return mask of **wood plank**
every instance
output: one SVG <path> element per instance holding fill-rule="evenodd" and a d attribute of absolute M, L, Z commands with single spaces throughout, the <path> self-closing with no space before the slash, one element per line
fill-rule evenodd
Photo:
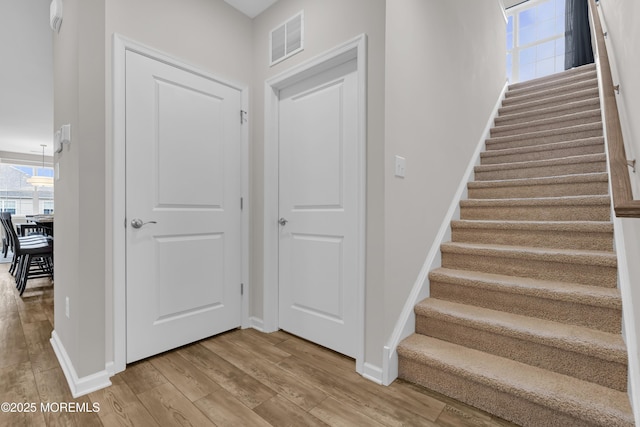
<path fill-rule="evenodd" d="M 193 402 L 200 399 L 209 394 L 221 390 L 221 387 L 205 375 L 186 359 L 182 357 L 179 353 L 169 352 L 151 359 L 151 363 L 160 373 L 189 399 Z"/>
<path fill-rule="evenodd" d="M 266 341 L 274 345 L 278 345 L 278 344 L 291 338 L 293 336 L 286 332 L 281 330 L 269 333 L 262 332 L 256 329 L 250 328 L 241 330 L 246 334 L 254 337 L 254 338 Z"/>
<path fill-rule="evenodd" d="M 11 413 L 6 413 L 0 412 L 0 425 L 5 426 L 45 426 L 45 420 L 43 415 L 40 411 L 39 405 L 40 399 L 30 362 L 26 361 L 15 365 L 0 369 L 0 402 L 27 403 L 36 403 L 38 407 L 36 412 Z"/>
<path fill-rule="evenodd" d="M 276 363 L 290 356 L 289 353 L 275 346 L 268 341 L 257 338 L 253 334 L 249 333 L 244 330 L 238 330 L 231 333 L 225 334 L 225 338 L 237 345 L 245 349 L 253 354 L 258 358 L 265 359 L 271 362 Z"/>
<path fill-rule="evenodd" d="M 301 378 L 312 378 L 316 386 L 335 399 L 355 411 L 360 411 L 382 424 L 389 426 L 427 425 L 438 417 L 444 405 L 436 405 L 428 406 L 407 400 L 405 396 L 396 396 L 395 391 L 367 380 L 354 373 L 347 375 L 329 375 L 309 362 L 297 358 L 291 357 L 278 365 Z"/>
<path fill-rule="evenodd" d="M 138 398 L 158 423 L 163 426 L 183 426 L 188 425 L 200 427 L 211 426 L 215 425 L 190 401 L 183 395 L 171 383 L 166 383 L 157 387 L 138 394 Z"/>
<path fill-rule="evenodd" d="M 209 350 L 200 344 L 193 345 L 181 348 L 178 353 L 219 385 L 249 408 L 253 408 L 265 401 L 276 395 L 276 392 L 260 382 L 237 367 Z"/>
<path fill-rule="evenodd" d="M 357 411 L 341 402 L 331 397 L 329 397 L 319 405 L 311 410 L 310 413 L 331 426 L 340 427 L 365 426 L 372 427 L 385 425 L 378 422 L 361 412 Z"/>
<path fill-rule="evenodd" d="M 140 402 L 136 401 L 135 403 L 122 408 L 121 411 L 112 412 L 104 416 L 99 416 L 104 427 L 157 427 L 161 425 L 156 422 L 144 406 Z"/>
<path fill-rule="evenodd" d="M 337 369 L 348 374 L 353 374 L 356 369 L 354 360 L 348 357 L 297 337 L 291 336 L 289 339 L 277 345 L 277 347 L 303 360 L 314 359 L 314 365 L 323 369 L 334 375 Z"/>
<path fill-rule="evenodd" d="M 238 426 L 267 427 L 271 425 L 249 408 L 243 404 L 224 389 L 220 389 L 210 394 L 195 402 L 195 405 L 212 421 L 219 427 L 227 426 L 232 427 Z"/>
<path fill-rule="evenodd" d="M 29 354 L 20 319 L 16 314 L 15 316 L 0 317 L 0 368 L 11 366 L 30 359 Z"/>
<path fill-rule="evenodd" d="M 302 379 L 267 361 L 256 358 L 254 354 L 236 345 L 231 341 L 220 337 L 203 341 L 201 344 L 255 378 L 302 408 L 308 410 L 314 407 L 326 397 L 325 393 L 310 385 Z"/>
<path fill-rule="evenodd" d="M 316 417 L 310 414 L 281 396 L 275 396 L 254 409 L 254 411 L 271 424 L 275 426 L 292 427 L 321 427 L 328 425 Z"/>
<path fill-rule="evenodd" d="M 22 324 L 32 367 L 36 371 L 43 371 L 60 366 L 50 342 L 51 334 L 53 330 L 52 325 L 48 320 Z"/>
<path fill-rule="evenodd" d="M 125 371 L 121 373 L 122 377 L 124 380 L 135 394 L 139 394 L 163 384 L 167 383 L 168 381 L 147 359 L 133 364 L 128 365 Z"/>
<path fill-rule="evenodd" d="M 140 403 L 136 396 L 127 384 L 122 377 L 122 374 L 117 374 L 111 378 L 112 386 L 87 394 L 91 402 L 100 404 L 100 409 L 99 416 L 102 418 L 114 412 L 117 413 L 123 413 L 125 408 L 133 404 Z"/>

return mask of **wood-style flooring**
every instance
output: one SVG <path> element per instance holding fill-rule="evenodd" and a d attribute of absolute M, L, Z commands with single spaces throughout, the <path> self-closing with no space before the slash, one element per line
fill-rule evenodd
<path fill-rule="evenodd" d="M 129 365 L 125 371 L 112 378 L 112 386 L 74 400 L 49 342 L 53 326 L 53 288 L 46 278 L 30 282 L 22 299 L 17 292 L 7 264 L 0 264 L 0 402 L 35 403 L 37 411 L 27 413 L 0 412 L 0 426 L 219 426 L 482 426 L 508 426 L 512 424 L 438 394 L 399 380 L 388 387 L 380 386 L 356 374 L 353 360 L 283 332 L 264 334 L 252 329 L 232 331 Z M 40 403 L 77 402 L 91 408 L 98 403 L 99 412 L 40 411 Z"/>

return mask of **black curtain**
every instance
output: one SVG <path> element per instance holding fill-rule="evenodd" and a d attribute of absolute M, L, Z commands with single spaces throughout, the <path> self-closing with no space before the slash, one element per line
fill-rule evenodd
<path fill-rule="evenodd" d="M 587 0 L 565 0 L 565 70 L 594 62 L 589 23 L 588 5 Z"/>

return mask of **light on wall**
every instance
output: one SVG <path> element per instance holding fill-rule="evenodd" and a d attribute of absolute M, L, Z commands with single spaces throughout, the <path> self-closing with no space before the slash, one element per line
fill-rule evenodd
<path fill-rule="evenodd" d="M 62 24 L 63 14 L 63 7 L 62 0 L 52 0 L 50 7 L 50 25 L 53 30 L 59 33 Z"/>

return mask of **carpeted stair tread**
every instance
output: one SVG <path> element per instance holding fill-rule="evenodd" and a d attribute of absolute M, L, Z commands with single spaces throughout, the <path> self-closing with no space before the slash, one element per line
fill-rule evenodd
<path fill-rule="evenodd" d="M 539 86 L 551 82 L 559 82 L 563 84 L 572 79 L 577 78 L 580 76 L 591 76 L 596 72 L 596 68 L 595 64 L 588 64 L 583 66 L 570 69 L 562 72 L 525 81 L 510 84 L 508 88 L 510 90 L 517 90 L 534 86 Z"/>
<path fill-rule="evenodd" d="M 555 425 L 560 426 L 634 426 L 633 416 L 627 393 L 622 392 L 557 373 L 422 335 L 415 334 L 402 341 L 398 348 L 401 377 L 408 379 L 525 426 Z"/>
<path fill-rule="evenodd" d="M 583 173 L 606 172 L 606 154 L 604 153 L 580 155 L 553 159 L 536 160 L 517 162 L 494 164 L 487 164 L 475 166 L 474 170 L 476 181 L 493 180 L 499 178 L 485 178 L 485 176 L 505 176 L 501 179 L 519 178 L 529 178 L 550 175 L 544 175 L 545 171 L 550 171 L 550 174 L 561 175 L 561 174 L 553 171 L 561 171 L 567 174 L 574 173 Z"/>
<path fill-rule="evenodd" d="M 527 316 L 580 326 L 615 334 L 621 334 L 622 315 L 620 291 L 616 288 L 607 288 L 555 281 L 534 279 L 527 277 L 519 277 L 472 271 L 439 268 L 430 272 L 430 296 L 434 298 Z"/>
<path fill-rule="evenodd" d="M 543 319 L 529 317 L 490 309 L 432 298 L 428 298 L 416 304 L 415 309 L 416 316 L 443 319 L 449 322 L 464 324 L 470 328 L 488 330 L 494 333 L 518 338 L 524 341 L 529 341 L 601 359 L 627 365 L 626 349 L 620 334 L 613 334 L 592 329 L 573 325 L 568 325 Z"/>
<path fill-rule="evenodd" d="M 571 195 L 581 195 L 608 194 L 608 173 L 594 173 L 528 178 L 495 180 L 487 181 L 473 181 L 468 183 L 469 198 L 502 198 L 525 197 L 545 197 Z"/>
<path fill-rule="evenodd" d="M 503 105 L 499 108 L 498 113 L 499 117 L 503 117 L 524 112 L 533 111 L 542 108 L 549 108 L 555 106 L 563 105 L 570 102 L 575 102 L 588 99 L 599 96 L 599 92 L 597 87 L 590 88 L 570 93 L 561 94 L 545 99 L 530 100 L 516 104 L 510 105 Z"/>
<path fill-rule="evenodd" d="M 561 116 L 572 113 L 600 109 L 600 102 L 599 97 L 595 96 L 587 99 L 571 102 L 551 107 L 543 106 L 526 111 L 503 116 L 496 117 L 494 121 L 494 126 L 510 125 L 535 121 L 546 118 Z"/>
<path fill-rule="evenodd" d="M 540 88 L 536 90 L 523 93 L 519 91 L 507 91 L 502 104 L 503 106 L 516 105 L 523 103 L 527 103 L 536 100 L 552 98 L 562 94 L 572 93 L 597 87 L 598 81 L 595 76 L 591 79 L 573 82 L 559 87 L 544 88 Z"/>
<path fill-rule="evenodd" d="M 617 259 L 614 253 L 603 251 L 593 251 L 535 247 L 453 242 L 441 243 L 442 266 L 446 268 L 495 273 L 523 277 L 530 277 L 536 279 L 557 281 L 615 288 L 617 284 Z"/>
<path fill-rule="evenodd" d="M 586 250 L 613 251 L 613 227 L 611 222 L 605 221 L 532 221 L 504 220 L 500 221 L 490 220 L 455 220 L 451 222 L 452 234 L 452 241 L 456 242 L 479 243 L 490 243 L 502 245 L 511 245 Z"/>
<path fill-rule="evenodd" d="M 491 137 L 486 140 L 486 150 L 526 147 L 557 142 L 563 142 L 596 137 L 602 137 L 602 123 L 598 121 L 591 123 L 565 127 L 557 129 L 546 130 L 523 133 L 512 135 Z"/>
<path fill-rule="evenodd" d="M 615 267 L 617 266 L 617 258 L 615 253 L 604 251 L 593 251 L 585 250 L 581 251 L 565 249 L 560 249 L 529 247 L 525 246 L 520 247 L 503 245 L 451 242 L 446 242 L 441 245 L 441 250 L 448 253 L 471 254 L 481 253 L 485 256 L 500 256 L 519 259 L 532 259 L 544 261 Z"/>
<path fill-rule="evenodd" d="M 553 117 L 536 119 L 528 122 L 512 124 L 500 124 L 493 127 L 490 132 L 491 137 L 504 136 L 563 128 L 596 122 L 600 122 L 602 118 L 599 107 L 596 109 L 578 112 L 567 112 L 563 115 L 557 115 Z"/>
<path fill-rule="evenodd" d="M 510 148 L 504 148 L 488 150 L 481 153 L 481 164 L 513 163 L 517 162 L 554 159 L 577 156 L 577 155 L 598 154 L 604 153 L 604 138 L 600 136 L 572 140 L 520 147 Z"/>

